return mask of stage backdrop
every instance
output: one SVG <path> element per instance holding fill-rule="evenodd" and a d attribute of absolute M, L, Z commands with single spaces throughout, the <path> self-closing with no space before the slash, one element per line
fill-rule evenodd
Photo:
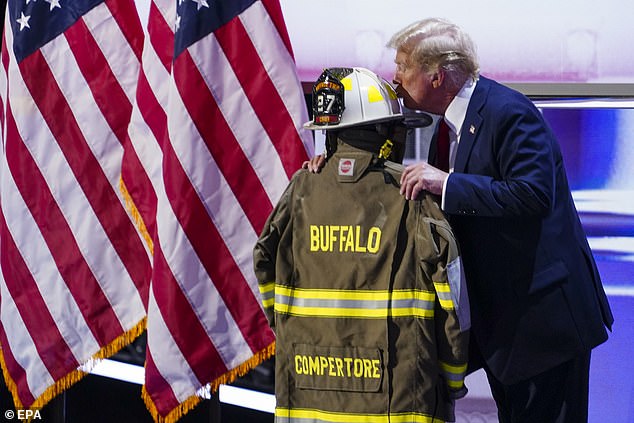
<path fill-rule="evenodd" d="M 627 90 L 630 94 L 634 93 L 632 86 L 613 88 L 608 84 L 634 84 L 634 49 L 627 47 L 633 34 L 631 24 L 634 19 L 634 9 L 628 0 L 606 0 L 600 3 L 588 0 L 563 1 L 537 0 L 529 3 L 492 0 L 475 3 L 464 0 L 433 4 L 416 0 L 395 0 L 388 2 L 376 0 L 282 0 L 281 2 L 302 81 L 313 81 L 325 66 L 364 66 L 379 72 L 388 79 L 392 78 L 394 52 L 384 47 L 392 34 L 413 21 L 431 16 L 447 18 L 464 28 L 472 37 L 477 45 L 483 73 L 503 82 L 551 84 L 576 83 L 581 90 L 588 84 L 605 84 L 591 87 L 592 92 L 604 91 L 611 94 Z"/>

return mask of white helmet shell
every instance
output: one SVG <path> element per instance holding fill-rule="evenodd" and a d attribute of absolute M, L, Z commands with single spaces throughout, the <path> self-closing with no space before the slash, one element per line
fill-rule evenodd
<path fill-rule="evenodd" d="M 403 119 L 402 110 L 395 91 L 391 84 L 383 78 L 368 69 L 357 67 L 353 68 L 331 68 L 325 70 L 313 87 L 313 99 L 312 103 L 314 119 L 304 124 L 305 128 L 313 130 L 329 130 L 399 119 Z M 338 88 L 343 86 L 343 96 Z M 342 76 L 338 80 L 337 76 Z"/>

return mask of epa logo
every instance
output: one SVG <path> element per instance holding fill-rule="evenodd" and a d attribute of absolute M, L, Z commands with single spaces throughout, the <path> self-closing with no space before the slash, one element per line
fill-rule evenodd
<path fill-rule="evenodd" d="M 4 416 L 9 420 L 16 418 L 23 421 L 26 420 L 41 419 L 40 410 L 20 409 L 16 410 L 18 411 L 9 410 L 5 411 Z"/>

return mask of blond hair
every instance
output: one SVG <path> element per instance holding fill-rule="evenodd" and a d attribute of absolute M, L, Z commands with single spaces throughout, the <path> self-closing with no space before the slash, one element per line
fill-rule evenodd
<path fill-rule="evenodd" d="M 425 71 L 433 71 L 442 68 L 450 80 L 456 85 L 460 86 L 469 77 L 475 80 L 479 73 L 479 65 L 475 45 L 469 35 L 456 25 L 446 20 L 438 18 L 428 18 L 410 24 L 393 35 L 386 46 L 407 54 L 412 62 L 420 67 Z"/>

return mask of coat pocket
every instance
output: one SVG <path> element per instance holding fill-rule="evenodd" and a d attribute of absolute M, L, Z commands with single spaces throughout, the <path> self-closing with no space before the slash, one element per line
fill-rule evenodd
<path fill-rule="evenodd" d="M 329 390 L 357 392 L 378 392 L 381 388 L 384 370 L 381 350 L 377 348 L 368 348 L 352 346 L 345 347 L 323 346 L 304 344 L 293 344 L 294 352 L 291 365 L 295 386 L 304 389 Z"/>

